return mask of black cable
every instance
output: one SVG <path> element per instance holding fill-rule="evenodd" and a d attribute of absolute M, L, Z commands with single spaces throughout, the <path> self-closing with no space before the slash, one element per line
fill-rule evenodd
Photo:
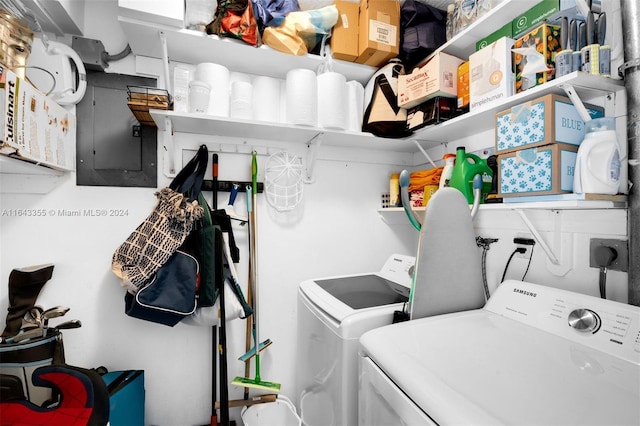
<path fill-rule="evenodd" d="M 526 252 L 526 249 L 519 247 L 515 249 L 510 256 L 505 266 L 505 268 L 500 282 L 501 284 L 504 280 L 510 263 L 513 257 L 516 253 L 522 253 Z"/>
<path fill-rule="evenodd" d="M 527 267 L 523 276 L 521 280 L 524 281 L 525 278 L 527 274 L 530 267 L 532 261 L 533 251 L 533 246 L 531 246 L 531 253 L 530 251 L 529 261 Z"/>

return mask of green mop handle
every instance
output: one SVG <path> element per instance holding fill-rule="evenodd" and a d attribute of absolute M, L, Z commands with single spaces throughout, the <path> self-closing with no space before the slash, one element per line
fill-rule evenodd
<path fill-rule="evenodd" d="M 259 329 L 259 304 L 257 264 L 257 256 L 256 252 L 257 248 L 257 178 L 258 171 L 257 162 L 257 153 L 254 149 L 252 152 L 252 162 L 251 166 L 252 170 L 252 206 L 253 210 L 252 215 L 253 220 L 252 239 L 253 240 L 252 244 L 251 257 L 252 267 L 251 271 L 254 290 L 254 308 L 255 342 L 256 359 L 255 360 L 255 380 L 257 383 L 261 381 L 260 370 L 260 357 L 259 344 L 260 340 Z"/>

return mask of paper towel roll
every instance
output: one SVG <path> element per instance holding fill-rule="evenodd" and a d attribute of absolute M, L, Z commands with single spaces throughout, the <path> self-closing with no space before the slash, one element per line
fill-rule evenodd
<path fill-rule="evenodd" d="M 253 80 L 253 119 L 261 121 L 277 123 L 281 121 L 280 110 L 281 90 L 282 80 L 266 76 L 256 76 Z"/>
<path fill-rule="evenodd" d="M 234 81 L 231 85 L 230 108 L 230 116 L 233 118 L 252 119 L 252 97 L 253 87 L 251 83 L 244 81 Z"/>
<path fill-rule="evenodd" d="M 317 126 L 317 80 L 315 72 L 307 69 L 293 69 L 288 72 L 286 76 L 286 122 L 292 124 L 311 126 Z"/>
<path fill-rule="evenodd" d="M 348 119 L 347 130 L 357 132 L 362 132 L 362 124 L 364 113 L 364 87 L 359 81 L 348 81 L 347 83 L 348 93 Z"/>
<path fill-rule="evenodd" d="M 207 114 L 225 117 L 229 117 L 229 101 L 230 87 L 229 80 L 230 74 L 228 69 L 221 65 L 214 63 L 201 63 L 196 66 L 196 70 L 194 76 L 194 80 L 204 81 L 210 85 L 211 89 L 209 106 Z"/>
<path fill-rule="evenodd" d="M 318 102 L 318 126 L 323 128 L 343 130 L 347 128 L 348 100 L 348 94 L 346 80 L 345 76 L 339 73 L 333 72 L 327 72 L 317 76 Z"/>

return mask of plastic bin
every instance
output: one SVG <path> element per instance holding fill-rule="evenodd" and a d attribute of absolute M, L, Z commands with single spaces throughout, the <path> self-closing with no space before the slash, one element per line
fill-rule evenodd
<path fill-rule="evenodd" d="M 244 408 L 241 413 L 241 416 L 245 426 L 301 426 L 302 423 L 300 418 L 297 414 L 296 409 L 292 402 L 285 396 L 279 395 L 274 402 L 258 404 Z"/>

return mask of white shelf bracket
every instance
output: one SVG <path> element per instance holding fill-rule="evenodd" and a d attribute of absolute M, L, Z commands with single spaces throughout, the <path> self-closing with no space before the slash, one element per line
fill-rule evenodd
<path fill-rule="evenodd" d="M 427 159 L 429 163 L 434 167 L 432 168 L 437 168 L 437 166 L 435 163 L 425 150 L 423 149 L 418 140 L 414 139 L 412 139 L 412 143 L 413 141 L 414 143 L 420 151 Z"/>
<path fill-rule="evenodd" d="M 317 133 L 311 140 L 307 142 L 307 150 L 305 166 L 305 174 L 304 183 L 309 184 L 314 183 L 314 172 L 315 164 L 317 156 L 317 151 L 321 144 L 324 133 Z"/>
<path fill-rule="evenodd" d="M 164 124 L 165 129 L 162 133 L 163 159 L 164 166 L 163 171 L 166 177 L 173 177 L 176 175 L 175 164 L 175 145 L 174 141 L 173 128 L 171 120 L 167 117 L 165 117 L 165 126 Z"/>
<path fill-rule="evenodd" d="M 545 253 L 553 265 L 560 265 L 558 259 L 546 242 L 542 237 L 538 231 L 533 224 L 526 215 L 523 210 L 515 208 L 517 209 L 513 209 L 521 218 L 525 224 L 529 229 L 537 242 Z"/>
<path fill-rule="evenodd" d="M 569 84 L 562 84 L 560 87 L 564 90 L 567 95 L 574 105 L 583 121 L 587 122 L 591 120 L 591 117 L 588 112 L 582 101 L 579 97 L 573 85 Z"/>

